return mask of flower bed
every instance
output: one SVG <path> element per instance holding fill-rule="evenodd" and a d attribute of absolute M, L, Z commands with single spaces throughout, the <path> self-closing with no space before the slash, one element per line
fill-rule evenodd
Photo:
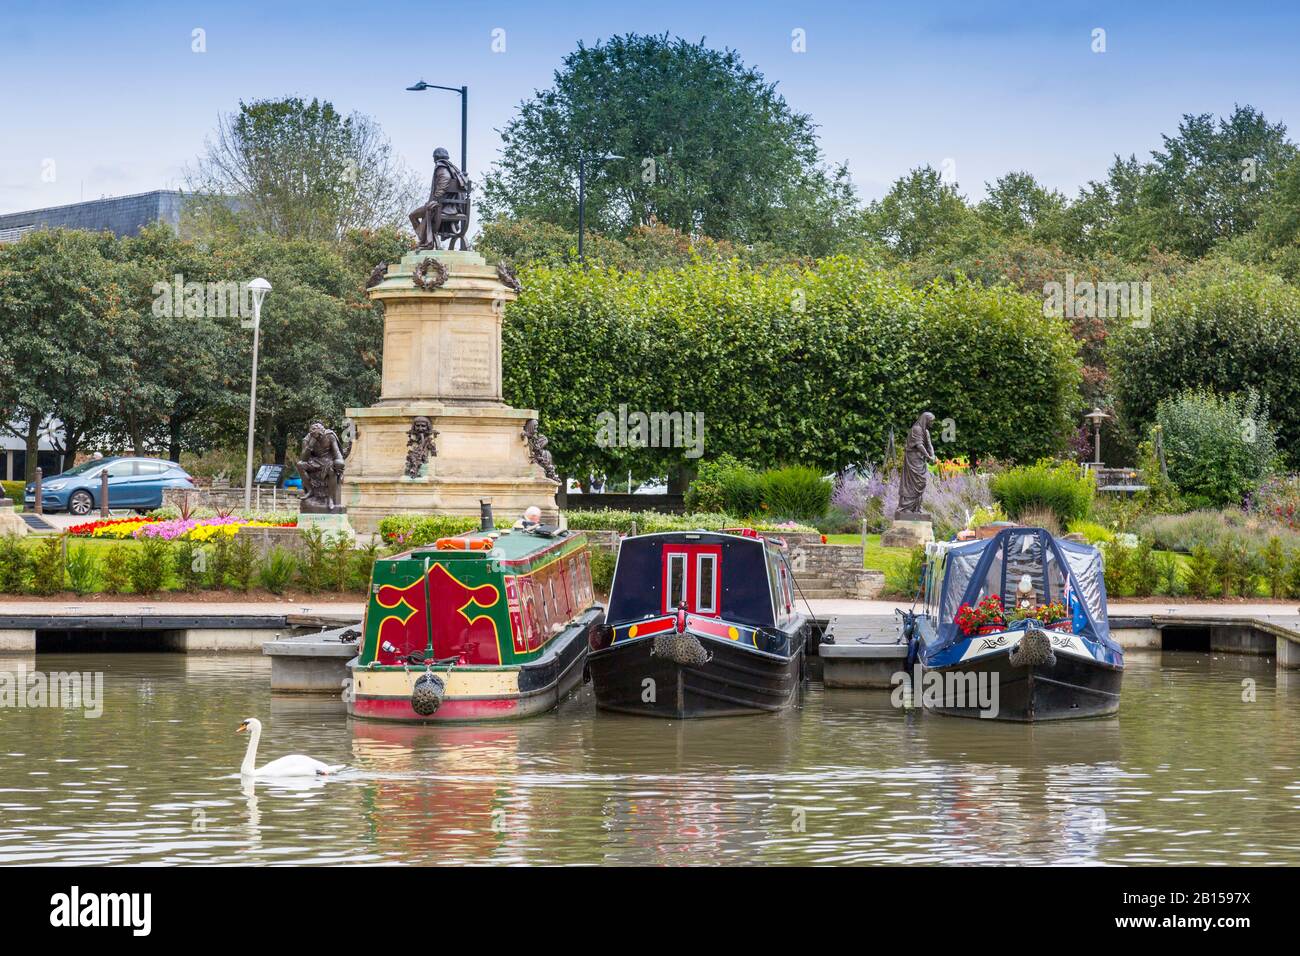
<path fill-rule="evenodd" d="M 128 517 L 130 518 L 100 519 L 69 527 L 67 534 L 78 537 L 121 540 L 133 536 L 138 529 L 156 522 L 156 519 L 147 517 Z"/>
<path fill-rule="evenodd" d="M 233 516 L 199 519 L 179 519 L 161 520 L 151 517 L 140 517 L 100 520 L 71 527 L 68 532 L 71 536 L 117 540 L 154 538 L 168 541 L 183 540 L 206 542 L 220 535 L 232 538 L 241 528 L 296 527 L 296 521 L 276 522 L 248 520 Z"/>

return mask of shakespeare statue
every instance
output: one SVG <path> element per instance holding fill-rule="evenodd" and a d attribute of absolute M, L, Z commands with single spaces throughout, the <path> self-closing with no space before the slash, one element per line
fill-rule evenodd
<path fill-rule="evenodd" d="M 470 218 L 470 185 L 463 172 L 452 163 L 446 148 L 439 147 L 434 152 L 435 168 L 428 202 L 410 213 L 409 219 L 416 233 L 418 250 L 441 249 L 441 239 L 447 239 L 447 249 L 454 249 L 458 241 L 462 250 L 468 250 L 467 238 Z"/>
<path fill-rule="evenodd" d="M 414 479 L 420 477 L 421 472 L 431 457 L 437 457 L 435 440 L 439 432 L 433 428 L 431 420 L 424 416 L 416 416 L 408 432 L 407 451 L 404 473 L 408 478 Z"/>
<path fill-rule="evenodd" d="M 559 481 L 559 476 L 554 466 L 551 454 L 547 449 L 548 440 L 540 430 L 536 419 L 530 419 L 523 428 L 523 438 L 528 446 L 530 461 L 541 466 L 547 478 L 553 481 Z"/>
<path fill-rule="evenodd" d="M 899 496 L 895 519 L 930 520 L 921 509 L 928 476 L 928 464 L 937 460 L 932 445 L 928 429 L 935 417 L 931 412 L 925 412 L 917 420 L 909 431 L 904 450 L 904 458 L 900 481 Z"/>
<path fill-rule="evenodd" d="M 299 509 L 304 513 L 329 514 L 342 511 L 341 485 L 344 468 L 344 455 L 335 431 L 328 429 L 321 421 L 315 421 L 302 441 L 301 458 L 297 463 L 297 468 L 304 481 L 304 494 Z"/>

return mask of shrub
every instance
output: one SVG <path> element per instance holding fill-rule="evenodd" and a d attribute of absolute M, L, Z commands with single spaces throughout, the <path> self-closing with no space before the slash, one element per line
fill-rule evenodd
<path fill-rule="evenodd" d="M 1019 522 L 1027 526 L 1042 528 L 1055 536 L 1061 536 L 1061 522 L 1055 511 L 1048 508 L 1037 506 L 1032 506 L 1023 510 L 1019 516 Z"/>
<path fill-rule="evenodd" d="M 1286 550 L 1300 547 L 1300 534 L 1263 517 L 1236 509 L 1204 510 L 1178 515 L 1162 515 L 1145 518 L 1138 522 L 1139 533 L 1152 537 L 1156 549 L 1190 553 L 1197 544 L 1202 544 L 1215 552 L 1226 538 L 1240 542 L 1252 553 L 1257 552 L 1270 537 L 1278 536 Z"/>
<path fill-rule="evenodd" d="M 1156 558 L 1161 594 L 1176 597 L 1183 593 L 1183 588 L 1180 577 L 1179 563 L 1174 555 L 1166 553 L 1157 553 Z"/>
<path fill-rule="evenodd" d="M 1271 476 L 1249 496 L 1249 507 L 1252 512 L 1269 518 L 1295 531 L 1300 531 L 1300 475 Z"/>
<path fill-rule="evenodd" d="M 1111 530 L 1096 522 L 1084 520 L 1075 520 L 1070 522 L 1067 527 L 1069 532 L 1081 534 L 1089 544 L 1096 544 L 1113 541 L 1115 536 Z"/>
<path fill-rule="evenodd" d="M 1143 430 L 1155 421 L 1157 405 L 1189 388 L 1210 386 L 1221 392 L 1235 391 L 1245 383 L 1253 384 L 1273 408 L 1279 427 L 1281 446 L 1294 452 L 1300 448 L 1300 404 L 1297 400 L 1295 369 L 1300 368 L 1300 289 L 1275 278 L 1243 271 L 1228 276 L 1216 275 L 1212 282 L 1187 283 L 1155 298 L 1152 322 L 1117 324 L 1107 342 L 1107 365 L 1118 402 L 1127 420 Z"/>
<path fill-rule="evenodd" d="M 1149 538 L 1141 538 L 1132 555 L 1131 579 L 1134 595 L 1141 597 L 1149 596 L 1159 591 L 1162 578 L 1161 567 Z"/>
<path fill-rule="evenodd" d="M 1216 571 L 1216 563 L 1214 555 L 1206 545 L 1198 544 L 1192 549 L 1190 562 L 1188 570 L 1187 587 L 1190 593 L 1195 597 L 1203 599 L 1208 598 L 1215 587 Z"/>
<path fill-rule="evenodd" d="M 590 548 L 590 567 L 593 585 L 593 589 L 600 594 L 608 595 L 611 587 L 616 564 L 616 555 L 597 548 Z"/>
<path fill-rule="evenodd" d="M 218 534 L 207 542 L 203 553 L 208 572 L 208 586 L 218 590 L 227 588 L 232 570 L 231 538 L 224 534 Z"/>
<path fill-rule="evenodd" d="M 329 568 L 328 546 L 323 532 L 319 527 L 311 526 L 303 532 L 305 551 L 304 559 L 299 563 L 300 580 L 305 590 L 315 593 L 323 590 L 328 586 Z"/>
<path fill-rule="evenodd" d="M 0 538 L 0 593 L 21 594 L 27 589 L 31 567 L 30 557 L 23 538 L 14 534 L 8 534 Z"/>
<path fill-rule="evenodd" d="M 172 572 L 182 590 L 189 592 L 199 589 L 203 584 L 206 577 L 207 555 L 204 547 L 186 539 L 181 539 L 175 542 L 172 557 Z"/>
<path fill-rule="evenodd" d="M 24 504 L 24 500 L 26 485 L 25 481 L 19 480 L 12 481 L 6 480 L 0 480 L 0 498 L 7 498 L 12 500 L 16 505 L 21 506 Z"/>
<path fill-rule="evenodd" d="M 31 588 L 34 593 L 42 595 L 54 594 L 64 590 L 65 580 L 65 561 L 66 535 L 46 536 L 37 544 L 31 564 Z"/>
<path fill-rule="evenodd" d="M 1266 576 L 1267 591 L 1270 597 L 1276 599 L 1282 597 L 1286 590 L 1287 555 L 1279 537 L 1275 535 L 1270 537 L 1267 544 L 1261 554 Z"/>
<path fill-rule="evenodd" d="M 1219 396 L 1207 390 L 1193 389 L 1161 402 L 1157 407 L 1156 420 L 1162 436 L 1169 478 L 1183 496 L 1206 501 L 1212 505 L 1238 504 L 1276 468 L 1276 434 L 1268 419 L 1267 405 L 1253 389 L 1242 395 Z"/>
<path fill-rule="evenodd" d="M 789 466 L 763 472 L 761 476 L 762 506 L 768 517 L 802 520 L 815 520 L 825 515 L 830 505 L 832 490 L 831 483 L 816 469 L 804 466 Z"/>
<path fill-rule="evenodd" d="M 624 534 L 692 530 L 720 530 L 729 528 L 746 527 L 760 531 L 785 532 L 816 532 L 816 527 L 794 523 L 781 523 L 768 520 L 745 519 L 724 513 L 690 513 L 683 515 L 674 515 L 655 512 L 633 512 L 606 509 L 586 511 L 572 511 L 567 514 L 570 527 L 575 530 L 600 531 L 615 531 Z"/>
<path fill-rule="evenodd" d="M 251 536 L 237 533 L 229 544 L 231 565 L 228 579 L 235 589 L 241 592 L 247 592 L 256 580 L 260 561 L 258 550 Z"/>
<path fill-rule="evenodd" d="M 886 588 L 889 593 L 905 597 L 910 597 L 916 594 L 921 582 L 921 577 L 926 558 L 924 545 L 919 545 L 910 550 L 907 562 L 899 562 L 886 568 Z"/>
<path fill-rule="evenodd" d="M 1042 461 L 1034 465 L 1012 468 L 994 477 L 992 481 L 992 494 L 1011 517 L 1019 520 L 1023 513 L 1032 508 L 1041 508 L 1053 511 L 1060 525 L 1067 525 L 1071 520 L 1087 518 L 1095 491 L 1095 479 L 1090 473 L 1085 474 L 1076 463 Z"/>
<path fill-rule="evenodd" d="M 1104 572 L 1104 581 L 1108 595 L 1115 596 L 1126 596 L 1131 593 L 1133 572 L 1133 548 L 1118 540 L 1102 545 L 1101 549 L 1104 556 L 1103 566 Z"/>
<path fill-rule="evenodd" d="M 171 551 L 170 542 L 157 538 L 147 538 L 141 540 L 137 546 L 130 551 L 127 563 L 127 574 L 133 591 L 137 594 L 152 594 L 162 590 L 165 582 Z"/>
<path fill-rule="evenodd" d="M 855 534 L 861 531 L 861 522 L 847 511 L 832 505 L 823 517 L 814 522 L 814 526 L 823 534 Z"/>
<path fill-rule="evenodd" d="M 130 584 L 130 558 L 127 545 L 111 545 L 103 550 L 100 562 L 100 574 L 105 592 L 115 594 L 126 593 Z"/>
<path fill-rule="evenodd" d="M 258 571 L 258 581 L 261 587 L 274 594 L 281 594 L 292 579 L 297 568 L 297 558 L 293 553 L 277 544 L 269 549 Z"/>
<path fill-rule="evenodd" d="M 763 503 L 764 483 L 757 472 L 730 455 L 722 455 L 716 459 L 702 463 L 685 496 L 685 504 L 688 511 L 719 512 L 745 516 L 757 514 Z"/>
<path fill-rule="evenodd" d="M 476 529 L 481 525 L 478 517 L 470 516 L 400 514 L 383 517 L 379 523 L 379 533 L 386 544 L 399 546 L 412 547 L 432 544 L 440 538 L 452 536 Z"/>
<path fill-rule="evenodd" d="M 66 570 L 69 587 L 78 595 L 83 595 L 94 591 L 99 579 L 98 567 L 99 563 L 94 548 L 85 546 L 70 546 L 67 553 Z"/>
<path fill-rule="evenodd" d="M 1285 584 L 1285 593 L 1288 598 L 1300 598 L 1300 551 L 1292 551 L 1290 557 L 1290 563 Z"/>

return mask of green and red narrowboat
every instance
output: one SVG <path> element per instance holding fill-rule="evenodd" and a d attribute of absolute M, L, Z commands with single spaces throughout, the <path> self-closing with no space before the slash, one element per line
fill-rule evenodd
<path fill-rule="evenodd" d="M 375 562 L 358 656 L 350 664 L 349 715 L 360 718 L 409 722 L 489 720 L 525 717 L 551 709 L 581 682 L 592 629 L 603 624 L 603 609 L 594 599 L 586 536 L 542 528 L 532 530 L 478 531 L 440 540 L 434 545 L 415 548 Z"/>
<path fill-rule="evenodd" d="M 781 710 L 795 703 L 803 678 L 806 647 L 814 627 L 810 616 L 798 609 L 793 592 L 793 576 L 784 543 L 746 529 L 738 532 L 671 532 L 628 537 L 621 542 L 605 624 L 593 632 L 593 646 L 587 662 L 599 708 L 642 715 L 675 718 L 737 715 Z"/>

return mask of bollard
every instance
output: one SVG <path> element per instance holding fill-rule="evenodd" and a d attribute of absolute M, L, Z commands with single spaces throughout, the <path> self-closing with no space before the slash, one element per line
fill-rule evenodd
<path fill-rule="evenodd" d="M 42 499 L 43 495 L 42 489 L 43 469 L 38 466 L 35 471 L 34 488 L 34 504 L 35 514 L 39 516 L 43 514 L 43 503 Z"/>
<path fill-rule="evenodd" d="M 109 483 L 108 466 L 106 465 L 100 473 L 100 494 L 101 502 L 100 509 L 102 518 L 107 519 L 109 516 Z"/>

